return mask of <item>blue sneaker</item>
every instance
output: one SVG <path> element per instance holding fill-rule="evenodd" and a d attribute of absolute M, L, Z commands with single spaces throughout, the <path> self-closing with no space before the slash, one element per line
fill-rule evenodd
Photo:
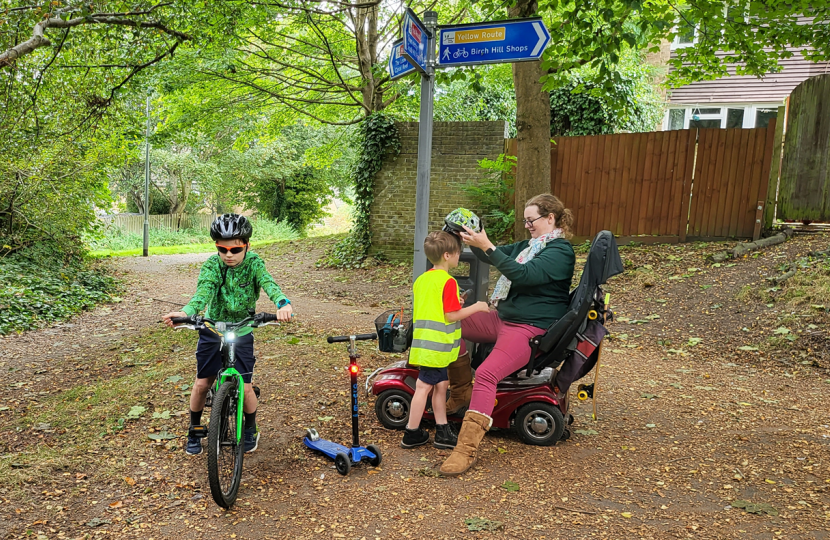
<path fill-rule="evenodd" d="M 202 453 L 203 449 L 202 445 L 201 438 L 197 437 L 188 437 L 185 449 L 187 455 L 197 455 Z"/>
<path fill-rule="evenodd" d="M 251 453 L 257 449 L 260 435 L 258 427 L 250 429 L 246 429 L 244 433 L 244 449 L 245 453 Z"/>

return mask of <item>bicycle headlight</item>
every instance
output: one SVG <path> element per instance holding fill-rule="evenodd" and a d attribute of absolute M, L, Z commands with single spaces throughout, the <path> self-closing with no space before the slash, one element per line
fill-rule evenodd
<path fill-rule="evenodd" d="M 227 341 L 233 341 L 235 338 L 235 333 L 233 332 L 227 332 L 225 335 L 226 342 Z"/>

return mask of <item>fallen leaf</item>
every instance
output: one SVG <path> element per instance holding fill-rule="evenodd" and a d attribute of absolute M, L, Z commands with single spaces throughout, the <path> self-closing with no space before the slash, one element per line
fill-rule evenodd
<path fill-rule="evenodd" d="M 123 477 L 124 480 L 128 485 L 133 486 L 136 484 L 136 480 L 130 477 Z"/>
<path fill-rule="evenodd" d="M 119 501 L 121 500 L 114 502 L 109 504 L 109 507 L 115 509 L 115 508 L 119 508 L 123 506 L 123 501 Z"/>

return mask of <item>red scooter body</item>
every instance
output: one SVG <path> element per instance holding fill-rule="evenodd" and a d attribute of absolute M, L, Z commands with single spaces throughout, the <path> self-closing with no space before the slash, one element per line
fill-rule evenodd
<path fill-rule="evenodd" d="M 517 377 L 508 378 L 497 385 L 496 404 L 492 413 L 493 427 L 504 429 L 515 428 L 521 439 L 528 444 L 545 445 L 555 444 L 562 436 L 565 426 L 563 415 L 551 381 L 552 368 L 547 368 L 531 378 Z M 418 368 L 408 365 L 406 361 L 399 361 L 378 370 L 367 379 L 367 392 L 371 382 L 371 393 L 378 397 L 375 406 L 377 417 L 385 427 L 392 429 L 404 429 L 408 416 L 410 400 L 413 395 L 418 374 Z M 428 409 L 424 414 L 424 419 L 435 420 L 428 404 Z M 464 417 L 450 417 L 451 421 L 461 422 Z M 522 418 L 516 418 L 521 411 Z"/>

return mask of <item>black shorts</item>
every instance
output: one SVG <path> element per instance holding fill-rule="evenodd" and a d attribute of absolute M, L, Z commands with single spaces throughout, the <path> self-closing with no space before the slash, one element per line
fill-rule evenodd
<path fill-rule="evenodd" d="M 201 379 L 215 377 L 222 367 L 222 352 L 220 348 L 221 338 L 215 333 L 207 329 L 201 329 L 199 333 L 199 339 L 196 352 L 197 368 L 197 378 Z M 236 338 L 235 359 L 235 368 L 242 376 L 245 383 L 251 383 L 255 362 L 253 332 Z"/>
<path fill-rule="evenodd" d="M 418 379 L 425 383 L 433 386 L 441 382 L 448 380 L 448 373 L 446 367 L 440 368 L 429 367 L 423 366 L 419 366 L 419 372 Z"/>

